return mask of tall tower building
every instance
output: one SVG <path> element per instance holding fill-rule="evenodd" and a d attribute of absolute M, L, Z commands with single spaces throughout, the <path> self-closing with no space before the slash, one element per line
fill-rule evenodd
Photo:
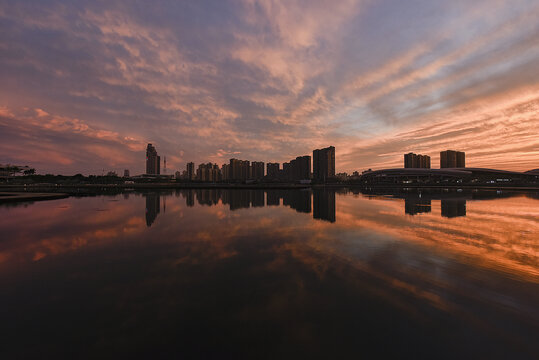
<path fill-rule="evenodd" d="M 234 158 L 230 159 L 229 168 L 229 179 L 234 180 L 240 180 L 241 178 L 241 162 L 243 161 Z"/>
<path fill-rule="evenodd" d="M 253 161 L 251 164 L 252 172 L 252 178 L 255 179 L 262 179 L 264 176 L 264 162 Z"/>
<path fill-rule="evenodd" d="M 315 180 L 324 181 L 327 179 L 335 176 L 335 147 L 331 146 L 326 148 L 321 149 L 317 149 L 313 151 L 313 177 Z"/>
<path fill-rule="evenodd" d="M 267 176 L 270 178 L 275 179 L 279 176 L 280 164 L 278 163 L 267 163 Z"/>
<path fill-rule="evenodd" d="M 430 168 L 430 157 L 431 156 L 412 153 L 407 153 L 409 154 L 404 154 L 404 167 L 407 168 Z"/>
<path fill-rule="evenodd" d="M 297 170 L 296 172 L 298 181 L 299 180 L 306 180 L 310 179 L 311 175 L 311 157 L 308 155 L 304 156 L 301 156 L 296 158 L 296 162 Z"/>
<path fill-rule="evenodd" d="M 465 168 L 465 153 L 463 152 L 451 150 L 448 150 L 440 152 L 440 168 Z"/>
<path fill-rule="evenodd" d="M 228 164 L 223 164 L 222 167 L 221 172 L 222 176 L 222 180 L 230 180 L 230 165 Z"/>
<path fill-rule="evenodd" d="M 187 175 L 187 179 L 191 181 L 195 179 L 195 165 L 193 162 L 189 162 L 186 167 Z"/>
<path fill-rule="evenodd" d="M 154 146 L 150 143 L 147 145 L 146 158 L 146 174 L 157 175 L 161 174 L 160 173 L 160 156 L 158 156 L 157 152 Z"/>

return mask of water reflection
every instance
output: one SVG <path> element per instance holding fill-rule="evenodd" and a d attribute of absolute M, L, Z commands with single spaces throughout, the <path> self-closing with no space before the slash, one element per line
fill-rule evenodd
<path fill-rule="evenodd" d="M 335 190 L 322 189 L 288 190 L 280 190 L 276 189 L 266 190 L 240 190 L 218 189 L 184 189 L 177 192 L 177 196 L 182 196 L 186 201 L 186 206 L 193 207 L 195 203 L 195 198 L 199 205 L 206 206 L 212 206 L 216 205 L 220 202 L 224 205 L 228 205 L 231 211 L 242 209 L 247 209 L 251 207 L 278 206 L 283 205 L 297 211 L 299 213 L 309 213 L 313 212 L 313 218 L 332 222 L 336 222 L 335 203 Z M 160 201 L 159 194 L 153 193 L 146 193 L 146 221 L 149 228 L 152 225 L 160 211 Z M 313 197 L 314 199 L 314 212 L 312 209 Z"/>
<path fill-rule="evenodd" d="M 335 222 L 336 220 L 335 194 L 335 190 L 329 189 L 316 189 L 313 191 L 314 203 L 314 207 L 313 218 L 318 219 L 325 220 L 331 222 Z"/>
<path fill-rule="evenodd" d="M 267 206 L 286 206 L 300 213 L 313 213 L 313 219 L 322 220 L 332 223 L 336 221 L 336 211 L 335 206 L 337 193 L 345 194 L 350 192 L 370 197 L 375 196 L 380 199 L 404 199 L 404 213 L 408 215 L 415 215 L 431 213 L 432 209 L 432 201 L 440 201 L 440 216 L 448 218 L 462 217 L 466 216 L 466 200 L 487 200 L 508 198 L 522 195 L 518 191 L 460 190 L 434 189 L 367 189 L 357 190 L 322 188 L 316 189 L 292 190 L 281 190 L 277 189 L 263 190 L 198 189 L 182 189 L 176 191 L 176 196 L 181 196 L 185 199 L 187 207 L 194 207 L 195 201 L 201 206 L 215 206 L 221 203 L 229 207 L 230 211 Z M 160 211 L 160 193 L 146 193 L 146 221 L 148 226 L 152 225 Z M 537 198 L 537 193 L 530 192 L 525 195 L 531 198 Z"/>
<path fill-rule="evenodd" d="M 449 218 L 457 217 L 462 216 L 466 216 L 466 199 L 442 199 L 441 202 L 441 216 Z"/>
<path fill-rule="evenodd" d="M 315 189 L 310 191 L 197 189 L 64 199 L 18 207 L 0 208 L 0 289 L 0 308 L 9 310 L 2 317 L 5 358 L 99 358 L 103 354 L 151 358 L 167 357 L 244 358 L 375 358 L 379 357 L 448 358 L 533 358 L 538 352 L 539 304 L 539 203 L 536 194 L 430 190 L 412 190 L 361 193 L 356 190 Z"/>
<path fill-rule="evenodd" d="M 418 196 L 406 196 L 405 199 L 405 213 L 411 215 L 415 215 L 421 213 L 431 213 L 431 199 L 427 198 L 422 198 Z"/>
<path fill-rule="evenodd" d="M 146 200 L 146 210 L 145 214 L 146 218 L 146 223 L 149 228 L 153 223 L 157 217 L 157 216 L 160 212 L 160 194 L 156 193 L 147 193 L 149 194 L 145 194 Z"/>

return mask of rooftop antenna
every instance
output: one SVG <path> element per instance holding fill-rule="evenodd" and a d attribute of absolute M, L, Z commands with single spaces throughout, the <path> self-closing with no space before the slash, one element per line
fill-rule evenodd
<path fill-rule="evenodd" d="M 166 156 L 164 156 L 164 174 L 168 173 L 167 172 L 166 163 Z"/>

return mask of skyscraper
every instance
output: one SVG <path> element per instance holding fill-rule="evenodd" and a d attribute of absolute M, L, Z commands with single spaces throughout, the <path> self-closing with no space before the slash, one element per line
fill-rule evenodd
<path fill-rule="evenodd" d="M 280 164 L 278 163 L 267 163 L 267 176 L 270 178 L 274 179 L 278 178 L 279 174 L 279 170 Z"/>
<path fill-rule="evenodd" d="M 160 173 L 160 156 L 158 156 L 157 152 L 154 146 L 150 143 L 147 145 L 146 158 L 146 174 L 157 175 L 161 174 Z"/>
<path fill-rule="evenodd" d="M 323 149 L 317 149 L 313 151 L 313 179 L 320 181 L 324 181 L 330 178 L 335 176 L 335 147 L 331 146 Z"/>
<path fill-rule="evenodd" d="M 228 164 L 223 164 L 221 170 L 222 180 L 226 180 L 225 181 L 230 179 L 230 165 Z"/>
<path fill-rule="evenodd" d="M 191 181 L 195 179 L 195 165 L 193 162 L 189 162 L 188 164 L 187 162 L 187 179 Z"/>
<path fill-rule="evenodd" d="M 426 155 L 423 155 L 412 153 L 411 152 L 407 154 L 404 154 L 404 167 L 407 168 L 430 168 L 430 156 Z"/>
<path fill-rule="evenodd" d="M 253 161 L 251 165 L 252 170 L 252 174 L 251 175 L 253 179 L 262 179 L 264 176 L 264 162 Z"/>
<path fill-rule="evenodd" d="M 197 180 L 201 181 L 214 182 L 221 180 L 221 172 L 217 164 L 208 163 L 206 164 L 201 164 L 198 166 L 197 173 Z"/>
<path fill-rule="evenodd" d="M 286 180 L 289 180 L 291 176 L 291 164 L 287 162 L 285 162 L 284 164 L 283 162 L 283 167 L 282 172 L 283 170 L 282 176 L 283 174 L 282 178 Z"/>
<path fill-rule="evenodd" d="M 251 178 L 251 171 L 250 162 L 245 160 L 234 159 L 230 159 L 229 180 L 246 180 Z"/>
<path fill-rule="evenodd" d="M 311 173 L 311 157 L 308 155 L 304 156 L 301 156 L 296 158 L 296 164 L 297 170 L 295 171 L 297 178 L 297 180 L 306 180 L 310 179 Z"/>
<path fill-rule="evenodd" d="M 448 150 L 440 152 L 440 168 L 465 168 L 465 153 L 463 152 L 451 150 Z"/>
<path fill-rule="evenodd" d="M 234 158 L 230 159 L 229 168 L 229 179 L 232 180 L 237 180 L 241 179 L 241 162 L 243 161 Z"/>

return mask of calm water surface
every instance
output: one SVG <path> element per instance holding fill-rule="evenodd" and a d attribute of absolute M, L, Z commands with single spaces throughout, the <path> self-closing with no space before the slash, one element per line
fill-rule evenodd
<path fill-rule="evenodd" d="M 383 356 L 425 358 L 538 358 L 539 346 L 539 194 L 474 191 L 461 192 L 413 190 L 392 193 L 321 190 L 312 191 L 258 190 L 184 190 L 175 192 L 126 193 L 121 195 L 72 198 L 0 208 L 0 300 L 1 358 L 319 358 L 370 358 Z"/>

